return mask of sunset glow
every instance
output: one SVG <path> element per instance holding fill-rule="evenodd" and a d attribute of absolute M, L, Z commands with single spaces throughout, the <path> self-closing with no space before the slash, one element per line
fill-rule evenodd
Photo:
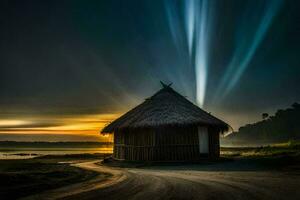
<path fill-rule="evenodd" d="M 14 120 L 6 119 L 8 120 L 2 119 L 0 119 L 0 127 L 12 126 L 16 126 L 23 125 L 29 123 L 31 123 L 23 120 Z"/>
<path fill-rule="evenodd" d="M 66 116 L 48 116 L 32 117 L 16 119 L 4 119 L 0 121 L 0 133 L 3 134 L 54 134 L 69 135 L 92 136 L 97 136 L 107 138 L 107 136 L 100 135 L 99 132 L 106 124 L 117 118 L 120 114 L 96 114 L 94 115 L 88 115 Z"/>

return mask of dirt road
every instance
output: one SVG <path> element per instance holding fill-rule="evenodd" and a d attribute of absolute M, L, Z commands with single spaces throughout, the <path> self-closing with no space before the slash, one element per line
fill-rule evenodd
<path fill-rule="evenodd" d="M 94 189 L 87 191 L 80 191 L 73 195 L 63 198 L 67 199 L 140 199 L 144 200 L 165 199 L 220 199 L 224 200 L 229 199 L 300 199 L 300 174 L 290 171 L 286 172 L 258 170 L 254 170 L 251 168 L 240 167 L 241 171 L 229 167 L 232 165 L 217 164 L 218 166 L 204 166 L 195 165 L 189 166 L 157 167 L 153 167 L 145 169 L 113 169 L 95 164 L 95 162 L 84 163 L 76 164 L 76 166 L 91 170 L 102 171 L 113 174 L 112 178 L 107 182 L 100 182 L 98 186 L 96 184 Z"/>

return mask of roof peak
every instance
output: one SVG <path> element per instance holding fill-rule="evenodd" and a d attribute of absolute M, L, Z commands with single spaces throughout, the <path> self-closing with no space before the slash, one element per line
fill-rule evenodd
<path fill-rule="evenodd" d="M 172 82 L 168 84 L 167 84 L 162 81 L 160 81 L 161 84 L 163 88 L 171 88 L 171 86 L 173 83 Z"/>

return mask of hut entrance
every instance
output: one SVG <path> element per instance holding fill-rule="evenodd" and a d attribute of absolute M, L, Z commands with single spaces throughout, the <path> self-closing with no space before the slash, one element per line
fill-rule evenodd
<path fill-rule="evenodd" d="M 199 150 L 200 154 L 208 154 L 209 152 L 208 131 L 207 127 L 198 127 L 198 132 L 199 146 Z"/>

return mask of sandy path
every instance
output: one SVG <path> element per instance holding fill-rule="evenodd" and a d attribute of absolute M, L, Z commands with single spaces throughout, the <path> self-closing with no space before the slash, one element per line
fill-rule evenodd
<path fill-rule="evenodd" d="M 140 199 L 144 200 L 163 199 L 220 199 L 224 200 L 229 199 L 300 199 L 300 175 L 295 173 L 287 173 L 275 171 L 204 171 L 195 167 L 179 167 L 154 167 L 146 169 L 114 169 L 127 178 L 109 187 L 104 187 L 92 191 L 84 192 L 65 199 Z M 103 169 L 103 166 L 96 166 L 91 163 L 80 164 L 79 167 L 98 169 Z M 111 170 L 109 167 L 105 170 Z"/>
<path fill-rule="evenodd" d="M 82 193 L 89 191 L 93 191 L 97 190 L 114 185 L 126 179 L 126 175 L 121 170 L 117 170 L 103 166 L 98 165 L 99 160 L 93 161 L 83 162 L 74 161 L 74 164 L 70 165 L 78 167 L 88 170 L 96 171 L 100 173 L 100 175 L 88 181 L 74 184 L 60 188 L 47 191 L 37 194 L 23 198 L 23 200 L 45 200 L 62 199 L 69 196 L 75 196 Z M 108 177 L 104 174 L 112 174 Z"/>
<path fill-rule="evenodd" d="M 199 166 L 152 167 L 145 169 L 122 169 L 106 167 L 96 164 L 96 161 L 73 164 L 84 169 L 114 174 L 108 180 L 94 180 L 55 190 L 49 193 L 49 191 L 42 195 L 36 196 L 36 199 L 59 199 L 78 200 L 97 199 L 101 200 L 106 199 L 140 199 L 144 200 L 165 199 L 219 199 L 224 200 L 243 199 L 300 199 L 300 174 L 288 172 L 268 171 L 258 171 L 248 170 L 244 171 L 228 170 L 228 166 L 221 164 L 217 164 L 222 170 L 216 170 L 211 167 L 204 169 Z"/>

